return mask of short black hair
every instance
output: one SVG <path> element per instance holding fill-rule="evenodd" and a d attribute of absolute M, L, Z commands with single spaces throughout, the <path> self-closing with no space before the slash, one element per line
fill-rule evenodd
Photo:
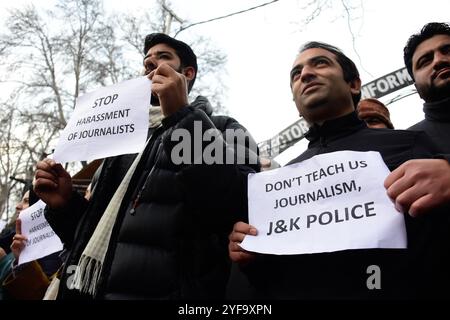
<path fill-rule="evenodd" d="M 309 49 L 317 48 L 326 50 L 333 53 L 336 57 L 339 64 L 343 70 L 343 74 L 345 82 L 351 82 L 355 80 L 359 80 L 360 78 L 359 72 L 354 62 L 349 58 L 338 48 L 329 44 L 315 41 L 311 41 L 306 43 L 302 45 L 299 52 L 301 53 Z M 357 94 L 352 96 L 353 103 L 355 108 L 358 104 L 361 98 L 361 91 Z"/>
<path fill-rule="evenodd" d="M 175 50 L 179 58 L 181 63 L 181 67 L 193 67 L 195 71 L 195 75 L 188 85 L 188 93 L 192 88 L 195 81 L 198 69 L 197 58 L 191 47 L 185 43 L 181 41 L 171 37 L 166 34 L 162 33 L 151 33 L 146 36 L 144 42 L 144 55 L 146 55 L 149 49 L 154 46 L 160 43 L 166 44 Z"/>
<path fill-rule="evenodd" d="M 404 62 L 410 76 L 414 79 L 412 68 L 412 58 L 415 51 L 418 46 L 424 41 L 436 35 L 440 35 L 441 34 L 450 36 L 450 26 L 448 23 L 432 22 L 423 26 L 420 32 L 412 35 L 408 40 L 404 49 Z"/>

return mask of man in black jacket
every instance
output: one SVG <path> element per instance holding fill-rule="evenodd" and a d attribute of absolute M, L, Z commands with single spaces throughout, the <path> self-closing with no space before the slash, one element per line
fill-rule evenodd
<path fill-rule="evenodd" d="M 259 170 L 256 151 L 245 148 L 256 145 L 250 137 L 240 144 L 230 143 L 227 135 L 236 132 L 245 133 L 245 129 L 234 119 L 223 116 L 213 116 L 211 107 L 205 98 L 200 97 L 188 105 L 187 93 L 192 88 L 197 72 L 196 56 L 188 44 L 159 33 L 146 36 L 144 48 L 144 65 L 146 74 L 152 81 L 152 104 L 161 106 L 162 118 L 151 114 L 159 108 L 151 107 L 149 138 L 145 149 L 137 159 L 136 155 L 125 155 L 109 158 L 104 161 L 95 192 L 89 203 L 72 190 L 70 177 L 60 165 L 48 159 L 38 163 L 35 178 L 35 191 L 47 203 L 46 218 L 69 250 L 58 298 L 139 299 L 217 299 L 224 296 L 229 269 L 226 237 L 237 219 L 237 212 L 246 212 L 246 174 Z M 209 143 L 192 140 L 208 134 L 216 147 L 215 163 L 203 157 Z M 180 138 L 187 135 L 192 143 L 186 148 L 179 148 Z M 111 212 L 116 213 L 111 223 Z"/>
<path fill-rule="evenodd" d="M 424 102 L 423 110 L 425 114 L 425 119 L 408 129 L 425 131 L 444 152 L 450 155 L 450 48 L 450 25 L 446 23 L 438 23 L 434 22 L 426 24 L 418 34 L 415 34 L 410 37 L 404 49 L 404 58 L 405 64 L 409 73 L 414 80 L 417 91 Z"/>
<path fill-rule="evenodd" d="M 422 185 L 416 184 L 412 193 L 426 189 L 430 190 L 428 196 L 424 196 L 421 200 L 414 203 L 410 195 L 401 193 L 407 190 L 403 187 L 392 187 L 390 191 L 393 197 L 400 195 L 403 206 L 407 208 L 411 206 L 420 207 L 416 210 L 419 214 L 425 208 L 437 207 L 439 203 L 450 203 L 450 197 L 450 85 L 450 24 L 433 22 L 425 25 L 420 32 L 410 37 L 404 49 L 404 61 L 409 73 L 414 80 L 417 91 L 425 103 L 423 107 L 425 119 L 409 128 L 409 130 L 420 130 L 426 132 L 443 153 L 440 157 L 448 161 L 417 161 L 415 169 L 410 171 L 410 176 L 403 179 L 402 185 L 410 185 L 416 182 L 411 177 L 415 175 L 422 175 Z M 395 178 L 403 174 L 403 167 L 386 181 L 390 187 Z"/>
<path fill-rule="evenodd" d="M 435 198 L 434 189 L 426 188 L 418 193 L 413 184 L 403 185 L 402 181 L 424 161 L 436 162 L 447 161 L 439 159 L 415 160 L 409 159 L 431 158 L 440 152 L 423 132 L 368 128 L 356 115 L 355 108 L 360 98 L 361 81 L 355 64 L 337 48 L 324 43 L 310 42 L 303 46 L 293 65 L 290 75 L 292 94 L 299 112 L 312 125 L 306 136 L 310 141 L 308 149 L 290 163 L 300 162 L 320 154 L 344 150 L 363 151 L 379 151 L 389 170 L 395 170 L 387 178 L 385 184 L 388 193 L 396 203 L 396 207 L 404 213 L 408 245 L 408 249 L 367 249 L 300 255 L 264 255 L 245 251 L 239 247 L 246 234 L 257 235 L 257 229 L 244 222 L 237 222 L 230 237 L 229 252 L 233 261 L 240 263 L 260 297 L 280 299 L 378 299 L 395 298 L 399 299 L 448 295 L 450 256 L 449 216 L 447 210 L 429 209 L 446 203 L 441 197 L 433 206 L 420 200 L 425 196 Z M 375 290 L 366 285 L 368 267 L 374 265 L 379 266 L 381 273 L 381 288 Z M 419 174 L 411 178 L 420 185 L 423 179 Z M 409 198 L 404 201 L 404 191 Z M 421 217 L 412 217 L 421 213 Z"/>

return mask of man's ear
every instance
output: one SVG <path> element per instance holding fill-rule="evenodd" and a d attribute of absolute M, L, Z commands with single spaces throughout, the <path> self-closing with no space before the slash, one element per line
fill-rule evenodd
<path fill-rule="evenodd" d="M 183 75 L 187 78 L 188 81 L 192 81 L 190 80 L 194 79 L 195 75 L 195 71 L 193 67 L 184 67 L 182 71 L 183 71 Z"/>
<path fill-rule="evenodd" d="M 351 93 L 352 95 L 356 95 L 360 93 L 361 91 L 361 80 L 358 78 L 353 80 L 349 83 L 350 85 Z"/>

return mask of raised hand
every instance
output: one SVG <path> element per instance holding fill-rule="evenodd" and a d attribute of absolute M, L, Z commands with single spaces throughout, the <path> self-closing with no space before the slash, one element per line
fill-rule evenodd
<path fill-rule="evenodd" d="M 152 93 L 158 96 L 162 111 L 165 116 L 169 116 L 188 104 L 188 98 L 187 79 L 185 75 L 176 71 L 168 63 L 161 63 L 155 70 L 151 71 L 148 76 L 152 83 Z"/>
<path fill-rule="evenodd" d="M 37 163 L 34 182 L 33 183 L 35 192 L 41 200 L 43 200 L 50 208 L 61 208 L 65 206 L 71 198 L 72 192 L 72 180 L 68 172 L 63 168 L 61 164 L 57 164 L 53 159 L 45 159 Z"/>

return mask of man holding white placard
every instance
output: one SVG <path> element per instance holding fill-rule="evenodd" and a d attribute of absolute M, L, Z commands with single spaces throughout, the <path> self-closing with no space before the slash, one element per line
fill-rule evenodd
<path fill-rule="evenodd" d="M 237 218 L 236 214 L 246 207 L 245 189 L 247 173 L 260 170 L 255 150 L 250 150 L 250 143 L 257 144 L 251 139 L 241 144 L 230 144 L 226 138 L 227 132 L 246 131 L 236 120 L 223 116 L 213 116 L 211 107 L 205 97 L 199 97 L 189 105 L 187 95 L 193 84 L 197 73 L 197 60 L 195 54 L 187 44 L 163 34 L 155 33 L 145 37 L 144 60 L 145 73 L 152 82 L 149 135 L 145 150 L 138 155 L 126 155 L 105 159 L 95 191 L 89 203 L 73 192 L 70 177 L 61 166 L 50 159 L 37 164 L 35 190 L 48 206 L 46 218 L 67 247 L 71 249 L 61 283 L 59 298 L 136 299 L 216 299 L 224 297 L 229 268 L 226 247 L 228 234 Z M 245 156 L 236 158 L 233 151 L 246 150 Z M 216 148 L 209 154 L 207 148 L 212 139 Z M 224 161 L 231 153 L 233 162 Z"/>
<path fill-rule="evenodd" d="M 20 212 L 20 216 L 15 221 L 15 233 L 11 246 L 11 250 L 14 256 L 13 268 L 2 284 L 7 293 L 9 298 L 15 300 L 31 300 L 42 299 L 49 283 L 49 277 L 53 275 L 60 267 L 62 263 L 60 256 L 61 242 L 54 236 L 54 232 L 48 229 L 48 224 L 43 219 L 43 214 L 39 214 L 41 206 L 39 200 L 32 190 L 32 185 L 27 185 L 27 190 L 21 200 L 16 206 L 16 210 Z M 30 221 L 35 226 L 27 225 L 26 220 Z M 53 233 L 49 238 L 43 235 Z M 38 261 L 33 259 L 39 257 Z M 28 232 L 29 236 L 25 236 Z"/>
<path fill-rule="evenodd" d="M 396 198 L 396 208 L 404 214 L 380 206 L 374 196 L 387 198 L 383 182 L 386 177 L 389 185 L 402 178 L 395 169 L 401 165 L 406 175 L 418 165 L 417 159 L 428 159 L 430 166 L 447 160 L 429 159 L 440 152 L 423 132 L 400 131 L 387 129 L 371 129 L 356 116 L 355 109 L 361 95 L 359 73 L 354 63 L 337 48 L 324 43 L 310 42 L 302 47 L 290 73 L 291 88 L 298 111 L 312 126 L 306 136 L 310 141 L 307 151 L 292 161 L 293 167 L 255 175 L 249 178 L 249 220 L 260 225 L 258 229 L 244 222 L 237 222 L 230 237 L 229 252 L 232 260 L 240 263 L 260 297 L 282 299 L 392 299 L 448 297 L 450 256 L 449 214 L 437 206 L 435 201 L 421 201 L 420 206 L 413 204 L 424 196 L 428 199 L 436 196 L 431 187 L 421 193 L 412 195 L 411 206 L 401 208 Z M 403 217 L 406 228 L 407 248 L 402 249 L 401 242 L 392 241 L 403 231 L 396 218 L 383 227 L 374 220 L 386 213 Z M 379 168 L 374 170 L 375 160 L 345 150 L 362 152 L 377 151 L 393 174 Z M 373 177 L 361 176 L 366 180 L 380 180 L 376 186 L 369 187 L 369 181 L 359 181 L 358 175 L 346 177 L 344 181 L 331 179 L 358 169 L 361 173 L 371 168 Z M 257 205 L 257 197 L 270 197 L 273 193 L 273 205 L 254 213 L 250 210 Z M 290 243 L 281 248 L 276 240 L 289 234 Z M 294 207 L 298 216 L 285 218 L 286 207 Z M 262 182 L 253 185 L 263 190 L 255 193 L 251 186 L 255 177 L 260 177 Z M 262 225 L 258 215 L 269 216 Z M 423 176 L 412 177 L 419 184 Z M 262 254 L 246 251 L 244 247 L 254 252 L 256 247 Z M 385 239 L 391 225 L 390 239 Z M 309 233 L 310 237 L 306 239 L 301 237 Z M 318 184 L 328 179 L 328 184 Z M 437 200 L 441 206 L 447 203 Z M 420 211 L 421 217 L 415 217 Z M 317 204 L 311 209 L 310 204 Z"/>

